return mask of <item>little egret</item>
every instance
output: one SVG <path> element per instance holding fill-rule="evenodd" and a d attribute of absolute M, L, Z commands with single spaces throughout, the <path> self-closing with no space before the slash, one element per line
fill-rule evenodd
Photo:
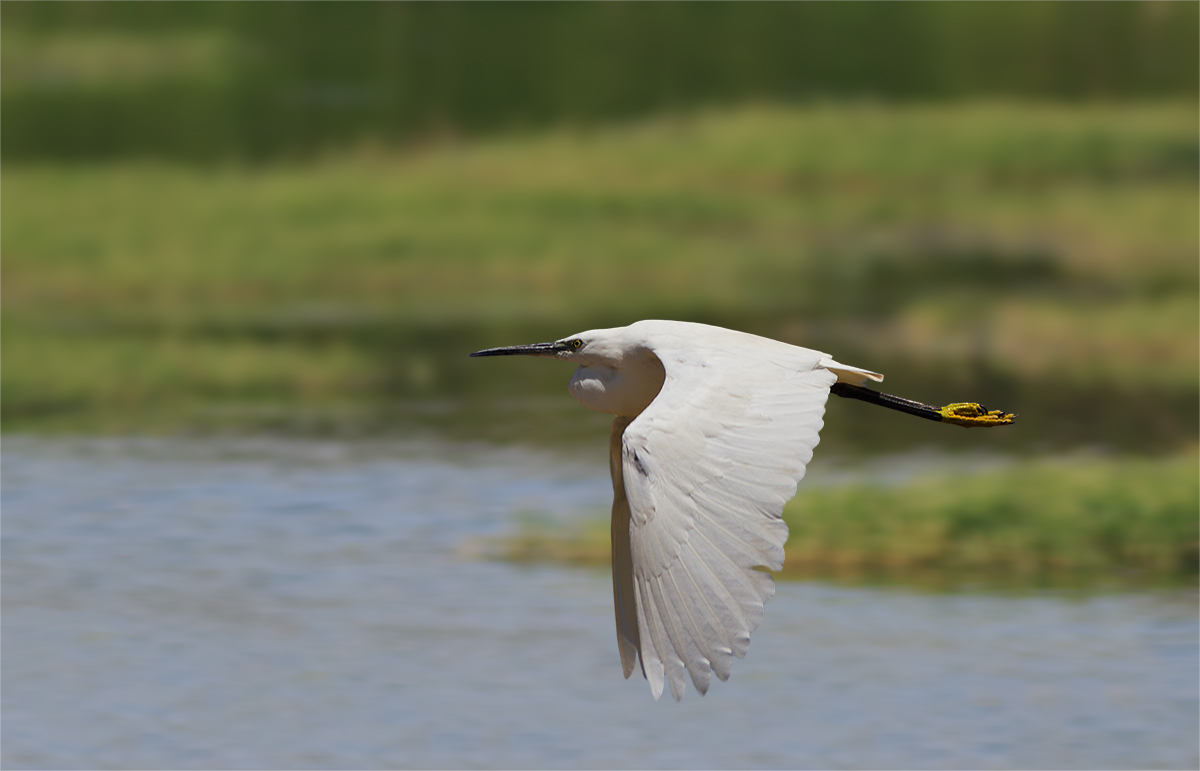
<path fill-rule="evenodd" d="M 828 394 L 858 399 L 934 420 L 970 427 L 1010 424 L 1014 416 L 970 403 L 933 407 L 864 388 L 866 381 L 883 381 L 883 375 L 839 363 L 824 353 L 741 332 L 695 323 L 646 319 L 622 328 L 592 330 L 551 342 L 480 350 L 470 356 L 532 355 L 579 364 L 567 388 L 586 408 L 615 415 L 610 434 L 610 469 L 614 493 L 611 530 L 614 597 L 618 646 L 625 677 L 630 677 L 638 656 L 655 700 L 661 696 L 665 678 L 677 702 L 685 691 L 685 669 L 699 693 L 706 693 L 713 673 L 723 681 L 729 677 L 733 655 L 743 658 L 775 587 L 771 575 L 757 568 L 781 570 L 788 529 L 781 516 L 785 502 L 792 497 L 816 446 Z"/>

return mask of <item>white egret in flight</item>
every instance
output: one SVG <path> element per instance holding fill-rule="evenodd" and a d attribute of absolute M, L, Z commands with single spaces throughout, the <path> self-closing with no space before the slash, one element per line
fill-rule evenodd
<path fill-rule="evenodd" d="M 818 441 L 828 394 L 858 399 L 933 420 L 967 426 L 1011 424 L 1014 416 L 969 403 L 932 407 L 864 388 L 866 381 L 883 381 L 883 375 L 839 363 L 824 353 L 749 334 L 697 323 L 645 320 L 620 328 L 587 331 L 553 342 L 487 349 L 471 356 L 532 355 L 579 364 L 567 387 L 586 408 L 615 415 L 610 434 L 610 468 L 614 492 L 611 529 L 614 596 L 618 646 L 625 677 L 632 674 L 638 655 L 655 699 L 661 695 L 665 678 L 676 701 L 685 693 L 685 670 L 701 695 L 707 691 L 712 675 L 727 680 L 733 656 L 745 657 L 751 633 L 762 621 L 764 602 L 774 594 L 774 578 L 757 568 L 781 570 L 788 529 L 781 516 L 785 502 L 793 496 Z"/>

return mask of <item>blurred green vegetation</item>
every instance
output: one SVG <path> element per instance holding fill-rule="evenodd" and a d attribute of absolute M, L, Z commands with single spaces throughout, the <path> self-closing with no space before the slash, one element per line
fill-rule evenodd
<path fill-rule="evenodd" d="M 822 349 L 889 374 L 889 389 L 933 403 L 974 399 L 1022 413 L 1019 426 L 981 438 L 831 403 L 824 450 L 929 445 L 1041 450 L 1085 444 L 1156 453 L 1195 444 L 1198 407 L 1196 3 L 887 4 L 488 4 L 0 2 L 0 154 L 4 161 L 2 421 L 6 430 L 142 430 L 200 426 L 369 431 L 423 427 L 465 438 L 527 436 L 538 443 L 594 434 L 604 422 L 562 397 L 563 371 L 543 362 L 478 363 L 461 354 L 488 345 L 555 338 L 576 330 L 662 316 L 722 324 Z"/>
<path fill-rule="evenodd" d="M 928 3 L 514 3 L 492 4 L 291 2 L 275 3 L 3 2 L 0 47 L 0 151 L 5 161 L 143 157 L 193 160 L 297 158 L 368 139 L 390 144 L 432 136 L 524 130 L 562 124 L 587 125 L 674 109 L 830 98 L 937 99 L 981 98 L 1100 99 L 1188 98 L 1197 95 L 1198 5 L 1186 2 Z"/>
<path fill-rule="evenodd" d="M 815 576 L 925 583 L 983 580 L 999 584 L 1070 584 L 1140 582 L 1195 578 L 1200 550 L 1200 473 L 1194 452 L 1167 459 L 1061 459 L 1019 463 L 1001 469 L 956 475 L 928 475 L 899 484 L 862 483 L 840 486 L 804 486 L 783 512 L 790 529 L 782 578 Z M 607 513 L 572 528 L 528 523 L 511 536 L 475 545 L 476 553 L 512 561 L 607 566 L 610 556 Z"/>
<path fill-rule="evenodd" d="M 887 391 L 931 403 L 973 400 L 1021 414 L 1018 424 L 998 431 L 968 432 L 831 398 L 820 454 L 928 448 L 1047 453 L 1084 446 L 1114 449 L 1121 460 L 1029 463 L 994 472 L 886 486 L 805 489 L 789 507 L 788 575 L 1084 575 L 1195 576 L 1197 547 L 1197 427 L 1200 417 L 1200 167 L 1197 3 L 436 4 L 432 3 L 18 3 L 0 2 L 0 194 L 3 198 L 0 415 L 5 431 L 249 430 L 378 433 L 431 431 L 444 438 L 597 447 L 609 418 L 580 409 L 562 389 L 568 369 L 538 360 L 470 361 L 468 351 L 656 317 L 716 323 L 835 353 L 840 360 L 888 373 Z M 607 561 L 608 526 L 600 520 L 575 533 L 530 526 L 495 548 L 508 559 Z"/>
<path fill-rule="evenodd" d="M 1194 453 L 1166 460 L 1106 460 L 1023 463 L 1003 470 L 945 478 L 932 476 L 896 487 L 880 485 L 806 489 L 784 509 L 791 533 L 786 549 L 793 569 L 876 572 L 930 569 L 995 571 L 1028 575 L 1058 571 L 1100 571 L 1125 570 L 1149 574 L 1195 574 L 1200 553 L 1200 473 Z"/>
<path fill-rule="evenodd" d="M 82 425 L 99 417 L 118 426 L 156 412 L 170 417 L 195 404 L 379 404 L 445 399 L 518 401 L 559 394 L 567 373 L 546 362 L 478 362 L 464 353 L 492 345 L 553 339 L 581 329 L 653 317 L 710 321 L 837 353 L 841 359 L 889 373 L 893 391 L 927 401 L 982 400 L 1023 414 L 1026 444 L 1085 442 L 1158 450 L 1195 443 L 1198 393 L 1198 141 L 1194 102 L 1074 106 L 984 102 L 926 106 L 831 103 L 800 107 L 759 106 L 396 151 L 369 144 L 308 163 L 205 168 L 153 162 L 8 164 L 3 177 L 3 417 L 6 429 Z"/>

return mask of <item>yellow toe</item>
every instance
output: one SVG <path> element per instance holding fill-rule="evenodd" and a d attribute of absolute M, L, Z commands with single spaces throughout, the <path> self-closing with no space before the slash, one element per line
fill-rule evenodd
<path fill-rule="evenodd" d="M 980 405 L 975 403 L 954 403 L 945 406 L 939 410 L 942 417 L 942 422 L 949 423 L 965 427 L 988 427 L 1014 423 L 1015 415 L 1005 413 L 999 410 L 988 411 Z"/>

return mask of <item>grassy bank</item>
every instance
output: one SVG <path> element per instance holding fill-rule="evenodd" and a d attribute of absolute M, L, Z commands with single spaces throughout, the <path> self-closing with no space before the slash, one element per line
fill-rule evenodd
<path fill-rule="evenodd" d="M 833 487 L 805 486 L 783 511 L 790 530 L 783 577 L 877 576 L 895 580 L 924 579 L 936 574 L 1019 580 L 1171 580 L 1196 576 L 1200 538 L 1200 475 L 1195 454 L 1160 460 L 1064 460 L 1020 463 L 1000 470 L 956 476 L 929 476 L 898 485 L 858 484 Z M 610 551 L 607 519 L 597 519 L 570 531 L 525 526 L 511 537 L 488 545 L 487 554 L 519 562 L 551 562 L 579 565 L 607 565 Z"/>
<path fill-rule="evenodd" d="M 3 179 L 3 414 L 6 425 L 32 429 L 65 415 L 230 401 L 301 402 L 453 396 L 495 389 L 523 395 L 537 375 L 498 385 L 496 366 L 484 382 L 459 359 L 468 350 L 653 316 L 713 321 L 828 350 L 874 367 L 916 367 L 932 372 L 985 372 L 998 382 L 1150 394 L 1138 403 L 1194 402 L 1198 386 L 1197 147 L 1194 103 L 1063 107 L 1034 104 L 764 107 L 403 151 L 371 147 L 305 165 L 199 167 L 165 164 L 7 165 Z M 561 375 L 535 381 L 558 393 Z"/>

